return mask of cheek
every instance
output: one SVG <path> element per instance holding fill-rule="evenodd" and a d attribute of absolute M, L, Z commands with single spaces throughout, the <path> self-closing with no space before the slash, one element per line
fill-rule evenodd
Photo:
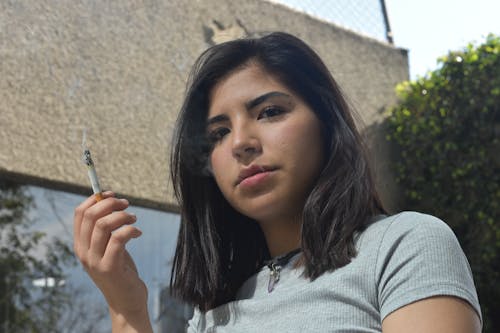
<path fill-rule="evenodd" d="M 289 165 L 301 180 L 307 183 L 317 177 L 323 166 L 324 162 L 324 151 L 321 128 L 319 124 L 315 121 L 305 121 L 293 125 L 278 133 L 274 139 L 280 152 L 281 157 L 289 162 Z"/>
<path fill-rule="evenodd" d="M 289 126 L 278 131 L 274 131 L 269 138 L 269 142 L 275 142 L 277 148 L 285 154 L 285 156 L 293 156 L 299 159 L 315 156 L 319 158 L 323 151 L 321 135 L 319 126 L 312 126 L 315 124 L 309 124 L 309 126 L 304 126 L 302 123 Z M 301 163 L 306 162 L 303 160 L 299 160 L 296 162 Z"/>

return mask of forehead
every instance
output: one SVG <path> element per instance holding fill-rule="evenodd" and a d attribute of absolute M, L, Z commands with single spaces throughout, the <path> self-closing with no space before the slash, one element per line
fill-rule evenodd
<path fill-rule="evenodd" d="M 226 108 L 237 105 L 242 105 L 258 96 L 265 94 L 271 91 L 279 91 L 291 96 L 294 95 L 290 89 L 276 78 L 276 76 L 266 71 L 260 66 L 256 64 L 249 64 L 237 69 L 226 76 L 213 87 L 209 94 L 208 117 L 220 113 Z"/>

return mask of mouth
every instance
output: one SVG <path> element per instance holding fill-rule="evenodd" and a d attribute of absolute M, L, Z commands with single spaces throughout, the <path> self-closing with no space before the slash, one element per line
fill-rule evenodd
<path fill-rule="evenodd" d="M 245 180 L 258 174 L 270 172 L 276 170 L 276 168 L 274 167 L 263 166 L 257 165 L 252 165 L 248 167 L 241 170 L 236 181 L 235 186 L 239 185 L 239 184 Z"/>

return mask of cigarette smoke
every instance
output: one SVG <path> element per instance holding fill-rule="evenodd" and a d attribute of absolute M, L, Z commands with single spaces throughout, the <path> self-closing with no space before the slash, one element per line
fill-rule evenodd
<path fill-rule="evenodd" d="M 195 135 L 197 136 L 188 137 L 184 138 L 182 149 L 182 153 L 185 157 L 184 161 L 185 165 L 194 175 L 204 177 L 213 177 L 212 169 L 209 158 L 212 147 L 208 139 L 205 135 Z"/>

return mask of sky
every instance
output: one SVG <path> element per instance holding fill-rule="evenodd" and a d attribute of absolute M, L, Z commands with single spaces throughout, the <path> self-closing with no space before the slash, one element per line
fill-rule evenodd
<path fill-rule="evenodd" d="M 420 76 L 424 76 L 429 70 L 437 69 L 437 58 L 446 54 L 451 50 L 462 50 L 469 42 L 482 43 L 489 32 L 500 36 L 500 0 L 415 0 L 411 1 L 405 0 L 385 0 L 390 23 L 394 38 L 395 45 L 409 50 L 410 79 L 415 79 Z"/>

